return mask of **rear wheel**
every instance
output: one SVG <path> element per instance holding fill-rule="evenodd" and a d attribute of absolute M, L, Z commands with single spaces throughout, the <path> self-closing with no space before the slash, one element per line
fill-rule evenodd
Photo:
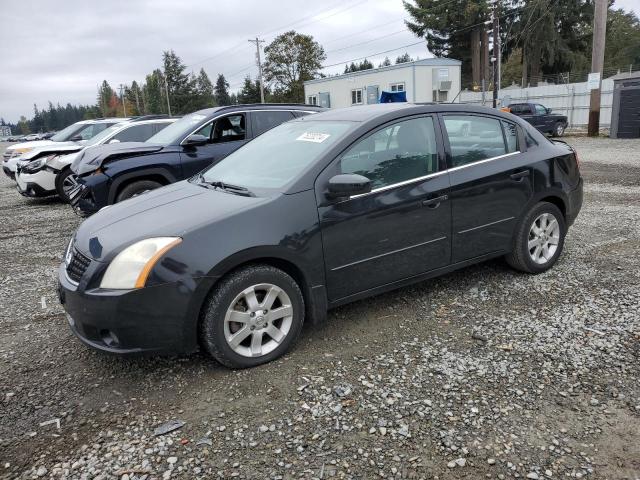
<path fill-rule="evenodd" d="M 565 131 L 565 126 L 563 123 L 559 122 L 555 124 L 554 128 L 553 133 L 552 133 L 554 137 L 562 137 Z"/>
<path fill-rule="evenodd" d="M 69 194 L 78 184 L 76 175 L 72 171 L 70 167 L 67 167 L 59 173 L 56 179 L 55 185 L 57 194 L 64 202 L 68 203 L 70 199 Z"/>
<path fill-rule="evenodd" d="M 515 235 L 511 253 L 506 256 L 507 262 L 515 269 L 530 273 L 541 273 L 551 268 L 556 262 L 562 251 L 567 228 L 564 217 L 557 206 L 547 202 L 540 202 L 531 209 L 518 225 Z"/>
<path fill-rule="evenodd" d="M 150 180 L 138 180 L 140 181 L 135 181 L 125 186 L 118 194 L 116 198 L 116 203 L 136 196 L 151 190 L 159 188 L 164 186 L 158 182 Z"/>
<path fill-rule="evenodd" d="M 224 365 L 233 368 L 247 368 L 268 362 L 284 354 L 295 342 L 301 331 L 304 319 L 304 300 L 300 289 L 296 282 L 285 272 L 269 265 L 253 265 L 234 272 L 222 280 L 216 288 L 208 302 L 201 324 L 200 338 L 204 348 L 217 360 Z"/>

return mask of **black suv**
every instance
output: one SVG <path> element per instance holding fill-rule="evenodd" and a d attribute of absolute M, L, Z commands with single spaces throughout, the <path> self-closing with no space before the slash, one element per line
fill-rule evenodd
<path fill-rule="evenodd" d="M 89 215 L 104 207 L 174 182 L 191 177 L 205 168 L 217 162 L 253 138 L 284 122 L 324 110 L 320 107 L 294 104 L 252 104 L 210 108 L 187 115 L 144 142 L 130 142 L 104 145 L 83 151 L 74 162 L 71 168 L 77 176 L 78 186 L 69 194 L 71 206 L 82 215 Z"/>
<path fill-rule="evenodd" d="M 543 133 L 550 134 L 555 137 L 561 137 L 564 133 L 568 123 L 566 115 L 552 114 L 552 109 L 536 103 L 515 103 L 508 106 L 509 112 L 522 118 L 531 124 L 537 129 Z"/>
<path fill-rule="evenodd" d="M 566 143 L 549 140 L 520 118 L 491 109 L 457 104 L 421 105 L 390 103 L 332 110 L 291 121 L 270 130 L 195 177 L 137 197 L 104 210 L 84 221 L 70 242 L 59 275 L 59 293 L 73 331 L 89 346 L 114 353 L 192 351 L 201 346 L 226 366 L 245 367 L 267 362 L 283 354 L 294 342 L 304 323 L 323 320 L 328 309 L 503 255 L 515 269 L 537 274 L 550 269 L 561 256 L 566 234 L 582 206 L 582 181 L 575 152 Z M 460 128 L 469 124 L 467 135 Z"/>

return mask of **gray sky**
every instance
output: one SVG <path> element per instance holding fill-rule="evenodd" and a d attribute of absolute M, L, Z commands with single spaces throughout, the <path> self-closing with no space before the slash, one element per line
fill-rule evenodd
<path fill-rule="evenodd" d="M 24 0 L 3 0 L 0 42 L 5 47 L 0 72 L 0 116 L 13 123 L 22 115 L 32 117 L 34 102 L 42 109 L 50 99 L 54 103 L 91 104 L 95 102 L 97 87 L 105 78 L 115 89 L 120 83 L 130 84 L 132 80 L 143 81 L 145 75 L 161 65 L 162 50 L 173 49 L 195 73 L 203 66 L 213 81 L 218 73 L 224 73 L 233 89 L 238 89 L 246 73 L 256 76 L 255 47 L 246 40 L 257 35 L 269 42 L 280 33 L 291 29 L 311 35 L 322 44 L 327 54 L 325 65 L 341 64 L 327 69 L 325 73 L 341 72 L 346 61 L 366 56 L 377 66 L 386 54 L 374 54 L 420 41 L 404 28 L 405 13 L 401 0 L 330 0 L 319 2 L 296 0 L 263 1 L 259 0 L 237 0 L 233 2 L 214 0 L 111 0 L 107 2 Z M 414 57 L 430 57 L 424 43 L 386 53 L 392 59 L 406 51 Z M 639 0 L 616 0 L 616 6 L 640 12 Z"/>

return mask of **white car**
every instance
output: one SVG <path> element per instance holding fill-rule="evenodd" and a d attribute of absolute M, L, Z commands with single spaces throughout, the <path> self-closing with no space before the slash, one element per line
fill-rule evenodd
<path fill-rule="evenodd" d="M 85 120 L 70 125 L 53 136 L 48 140 L 37 140 L 20 143 L 11 146 L 6 149 L 3 155 L 2 167 L 5 174 L 14 180 L 17 162 L 23 155 L 36 149 L 54 144 L 66 143 L 71 144 L 82 144 L 107 128 L 114 124 L 128 119 L 122 118 L 107 118 L 103 119 Z"/>
<path fill-rule="evenodd" d="M 126 142 L 143 142 L 178 119 L 157 115 L 136 118 L 115 124 L 104 130 L 83 145 L 68 144 L 45 146 L 27 153 L 17 162 L 16 177 L 19 192 L 23 195 L 29 197 L 43 197 L 57 194 L 63 201 L 68 201 L 68 194 L 76 185 L 75 177 L 69 167 L 82 150 L 109 143 Z"/>

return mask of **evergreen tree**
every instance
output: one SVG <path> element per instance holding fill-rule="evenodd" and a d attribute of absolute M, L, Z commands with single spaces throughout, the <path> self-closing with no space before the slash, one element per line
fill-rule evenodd
<path fill-rule="evenodd" d="M 261 103 L 260 85 L 259 80 L 252 80 L 250 76 L 246 76 L 244 80 L 243 86 L 240 92 L 238 93 L 237 98 L 238 103 L 242 104 L 255 103 Z M 268 91 L 269 90 L 265 89 L 265 97 L 268 97 Z"/>
<path fill-rule="evenodd" d="M 110 100 L 114 94 L 114 91 L 106 80 L 104 80 L 98 89 L 97 104 L 101 112 L 101 116 L 106 117 L 110 115 L 109 108 L 109 104 Z"/>
<path fill-rule="evenodd" d="M 185 73 L 186 67 L 173 50 L 163 52 L 163 57 L 164 75 L 167 85 L 171 106 L 172 113 L 189 113 L 189 107 L 192 102 L 192 98 L 195 90 L 195 86 L 192 77 Z"/>
<path fill-rule="evenodd" d="M 395 61 L 395 64 L 398 64 L 405 63 L 413 61 L 413 57 L 412 59 L 409 54 L 405 52 L 405 53 L 397 57 Z"/>
<path fill-rule="evenodd" d="M 215 106 L 214 90 L 213 85 L 210 79 L 202 67 L 195 81 L 197 95 L 198 97 L 198 108 L 207 108 Z"/>
<path fill-rule="evenodd" d="M 145 113 L 152 114 L 157 114 L 168 113 L 166 99 L 166 95 L 164 83 L 164 77 L 160 69 L 156 69 L 150 74 L 146 76 L 146 80 L 142 90 L 143 92 L 143 96 L 142 100 Z"/>
<path fill-rule="evenodd" d="M 386 56 L 384 60 L 380 65 L 380 67 L 390 66 L 391 64 L 391 62 L 388 56 Z"/>
<path fill-rule="evenodd" d="M 217 105 L 223 106 L 231 104 L 231 100 L 228 89 L 229 89 L 229 84 L 225 78 L 223 74 L 219 74 L 217 78 L 216 84 L 214 90 L 214 95 Z"/>

